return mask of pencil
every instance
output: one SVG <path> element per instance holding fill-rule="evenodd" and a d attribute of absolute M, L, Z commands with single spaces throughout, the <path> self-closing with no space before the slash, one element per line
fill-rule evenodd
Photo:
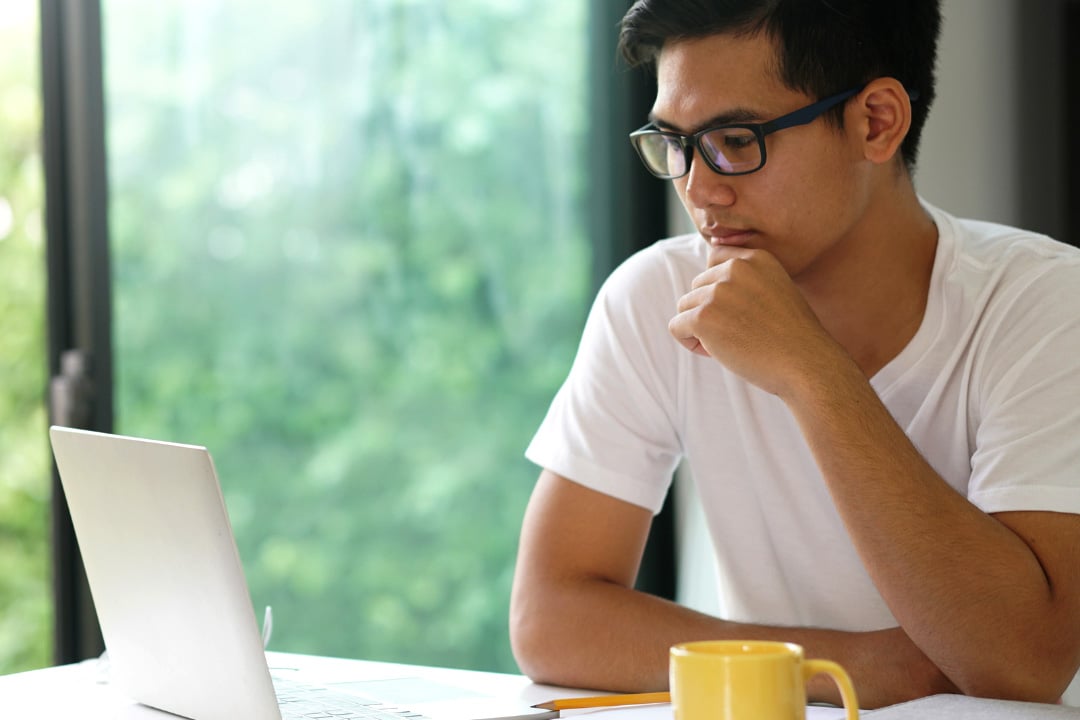
<path fill-rule="evenodd" d="M 559 711 L 563 710 L 658 703 L 667 703 L 671 701 L 670 692 L 645 693 L 586 697 L 558 699 L 535 705 L 532 707 Z"/>

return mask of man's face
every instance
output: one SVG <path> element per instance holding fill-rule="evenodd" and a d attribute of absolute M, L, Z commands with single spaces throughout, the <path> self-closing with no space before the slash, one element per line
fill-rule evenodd
<path fill-rule="evenodd" d="M 854 132 L 831 125 L 822 117 L 807 125 L 781 130 L 766 137 L 767 163 L 757 172 L 741 176 L 720 176 L 695 156 L 689 174 L 672 182 L 701 235 L 713 245 L 738 245 L 767 250 L 775 255 L 794 278 L 820 267 L 852 235 L 868 201 L 867 163 L 862 162 Z M 658 91 L 651 118 L 662 128 L 688 134 L 717 124 L 736 122 L 763 123 L 819 100 L 784 87 L 775 71 L 774 45 L 763 35 L 739 37 L 724 34 L 667 43 L 658 59 Z"/>

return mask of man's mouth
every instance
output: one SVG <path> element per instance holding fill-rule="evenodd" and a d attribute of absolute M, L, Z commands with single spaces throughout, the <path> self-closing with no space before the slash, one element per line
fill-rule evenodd
<path fill-rule="evenodd" d="M 710 226 L 700 230 L 701 234 L 710 245 L 715 246 L 746 246 L 754 235 L 754 231 L 747 229 Z"/>

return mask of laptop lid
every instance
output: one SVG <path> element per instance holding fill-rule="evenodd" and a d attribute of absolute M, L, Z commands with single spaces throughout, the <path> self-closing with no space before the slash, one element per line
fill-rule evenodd
<path fill-rule="evenodd" d="M 50 431 L 53 450 L 108 653 L 112 681 L 136 702 L 197 720 L 280 720 L 281 714 L 220 486 L 209 451 L 200 447 L 53 426 Z M 548 720 L 559 713 L 529 706 L 518 699 L 484 695 L 465 688 L 414 677 L 343 677 L 339 672 L 332 678 L 306 677 L 305 681 L 410 710 L 432 720 Z"/>
<path fill-rule="evenodd" d="M 53 450 L 108 653 L 113 681 L 136 701 L 183 716 L 203 720 L 245 718 L 278 720 L 280 715 L 250 597 L 212 460 L 206 448 L 55 427 L 50 429 Z"/>

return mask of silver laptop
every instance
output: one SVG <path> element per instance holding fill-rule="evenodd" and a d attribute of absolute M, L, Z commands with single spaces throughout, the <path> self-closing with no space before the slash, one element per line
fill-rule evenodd
<path fill-rule="evenodd" d="M 107 649 L 112 683 L 138 703 L 197 720 L 258 720 L 308 716 L 316 708 L 333 709 L 336 717 L 377 717 L 391 709 L 394 718 L 421 716 L 437 720 L 479 720 L 487 718 L 524 718 L 542 720 L 558 714 L 529 707 L 521 701 L 482 696 L 469 690 L 412 678 L 366 682 L 362 676 L 341 684 L 300 684 L 272 678 L 215 469 L 207 448 L 56 427 L 49 434 Z"/>

